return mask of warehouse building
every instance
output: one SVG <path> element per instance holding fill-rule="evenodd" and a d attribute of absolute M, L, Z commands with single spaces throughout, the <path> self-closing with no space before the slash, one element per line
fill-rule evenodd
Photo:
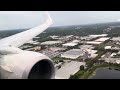
<path fill-rule="evenodd" d="M 111 49 L 113 47 L 111 46 L 105 46 L 106 51 L 107 49 Z"/>
<path fill-rule="evenodd" d="M 100 37 L 104 37 L 108 35 L 109 34 L 101 34 L 97 35 L 89 35 L 89 37 L 96 38 Z"/>
<path fill-rule="evenodd" d="M 120 37 L 114 37 L 110 40 L 115 41 L 120 41 Z"/>
<path fill-rule="evenodd" d="M 92 45 L 80 45 L 79 48 L 82 49 L 94 49 L 94 46 Z"/>
<path fill-rule="evenodd" d="M 79 44 L 74 42 L 70 42 L 68 43 L 63 44 L 63 47 L 73 47 Z"/>
<path fill-rule="evenodd" d="M 93 41 L 89 41 L 85 43 L 87 44 L 94 45 L 98 45 L 102 43 L 102 42 Z"/>
<path fill-rule="evenodd" d="M 103 42 L 110 39 L 109 37 L 104 37 L 100 38 L 94 41 L 100 42 Z"/>
<path fill-rule="evenodd" d="M 61 55 L 62 59 L 63 58 L 76 59 L 81 56 L 83 56 L 85 52 L 83 50 L 79 49 L 73 49 L 71 50 L 70 50 L 62 54 Z"/>
<path fill-rule="evenodd" d="M 46 42 L 42 42 L 41 45 L 50 45 L 61 44 L 63 42 L 59 41 L 44 41 Z"/>

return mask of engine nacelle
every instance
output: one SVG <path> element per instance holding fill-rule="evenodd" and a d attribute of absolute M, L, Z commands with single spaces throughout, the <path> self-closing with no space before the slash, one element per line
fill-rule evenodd
<path fill-rule="evenodd" d="M 14 54 L 2 55 L 0 58 L 0 78 L 3 79 L 54 79 L 55 77 L 55 70 L 54 65 L 50 59 L 46 56 L 42 54 L 36 52 L 28 51 L 24 51 L 24 52 L 16 54 Z"/>

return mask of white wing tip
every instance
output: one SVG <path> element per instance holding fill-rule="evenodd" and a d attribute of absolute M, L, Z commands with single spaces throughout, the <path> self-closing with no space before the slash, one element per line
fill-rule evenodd
<path fill-rule="evenodd" d="M 47 10 L 45 13 L 47 17 L 47 20 L 51 21 L 52 22 L 53 22 L 51 17 L 49 13 L 48 12 Z"/>

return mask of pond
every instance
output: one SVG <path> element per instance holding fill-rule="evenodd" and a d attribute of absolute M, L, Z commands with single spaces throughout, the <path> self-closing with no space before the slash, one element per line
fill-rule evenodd
<path fill-rule="evenodd" d="M 97 70 L 96 69 L 96 74 L 89 79 L 120 79 L 120 71 L 112 69 L 106 68 L 102 68 Z"/>

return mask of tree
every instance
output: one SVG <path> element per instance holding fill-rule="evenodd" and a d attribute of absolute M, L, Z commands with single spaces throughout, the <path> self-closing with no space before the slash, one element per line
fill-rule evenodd
<path fill-rule="evenodd" d="M 41 46 L 41 50 L 43 50 L 47 48 L 45 47 L 47 46 L 43 45 Z"/>
<path fill-rule="evenodd" d="M 70 78 L 68 79 L 76 79 L 79 78 L 75 75 L 70 75 Z"/>
<path fill-rule="evenodd" d="M 84 65 L 81 65 L 80 68 L 80 70 L 84 70 Z"/>
<path fill-rule="evenodd" d="M 88 69 L 92 67 L 94 63 L 94 62 L 90 60 L 91 61 L 87 61 L 86 64 Z"/>
<path fill-rule="evenodd" d="M 59 62 L 65 62 L 63 60 L 59 60 Z"/>

